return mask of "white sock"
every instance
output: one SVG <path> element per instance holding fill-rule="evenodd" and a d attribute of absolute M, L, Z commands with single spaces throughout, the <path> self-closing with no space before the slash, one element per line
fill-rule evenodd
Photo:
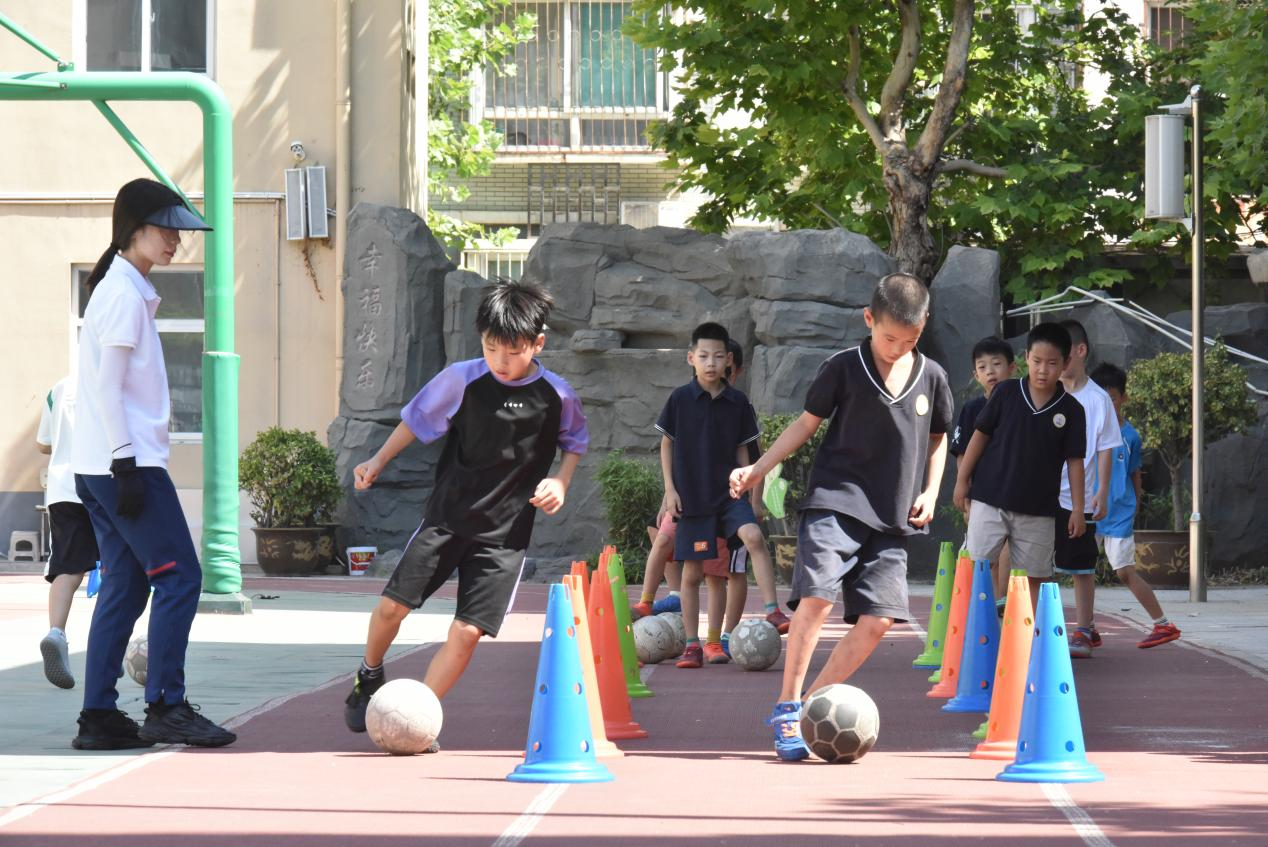
<path fill-rule="evenodd" d="M 49 634 L 50 635 L 56 634 L 65 640 L 66 636 L 65 631 L 60 628 L 56 627 L 50 627 Z"/>
<path fill-rule="evenodd" d="M 669 591 L 668 596 L 673 597 L 678 597 L 680 596 L 680 592 L 676 590 L 673 590 Z"/>
<path fill-rule="evenodd" d="M 1165 614 L 1155 619 L 1154 618 L 1153 622 L 1155 626 L 1164 626 L 1169 624 L 1169 621 Z"/>

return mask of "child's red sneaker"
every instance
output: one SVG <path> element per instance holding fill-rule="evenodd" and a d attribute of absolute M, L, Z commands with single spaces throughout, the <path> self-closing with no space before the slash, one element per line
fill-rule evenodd
<path fill-rule="evenodd" d="M 680 658 L 676 663 L 676 667 L 681 668 L 698 668 L 702 667 L 703 661 L 703 651 L 701 647 L 698 643 L 693 643 L 688 645 Z"/>
<path fill-rule="evenodd" d="M 787 634 L 790 624 L 790 618 L 780 610 L 777 609 L 766 615 L 766 620 L 770 623 L 775 626 L 780 635 Z"/>
<path fill-rule="evenodd" d="M 1142 649 L 1149 648 L 1172 641 L 1179 639 L 1181 635 L 1181 631 L 1174 624 L 1169 623 L 1161 625 L 1155 625 L 1149 635 L 1145 637 L 1142 641 L 1138 642 L 1137 647 Z"/>

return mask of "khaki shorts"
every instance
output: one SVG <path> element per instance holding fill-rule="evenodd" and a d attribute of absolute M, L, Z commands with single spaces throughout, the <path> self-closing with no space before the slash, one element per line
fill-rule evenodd
<path fill-rule="evenodd" d="M 1024 568 L 1028 576 L 1043 579 L 1053 576 L 1053 556 L 1055 540 L 1054 519 L 1050 516 L 1036 516 L 1001 509 L 979 501 L 971 501 L 967 541 L 968 554 L 975 560 L 982 559 L 997 562 L 1005 542 L 1009 543 L 1011 568 Z"/>
<path fill-rule="evenodd" d="M 1098 534 L 1095 539 L 1104 552 L 1112 568 L 1116 571 L 1135 564 L 1136 555 L 1134 535 L 1130 535 L 1126 538 L 1112 537 Z"/>

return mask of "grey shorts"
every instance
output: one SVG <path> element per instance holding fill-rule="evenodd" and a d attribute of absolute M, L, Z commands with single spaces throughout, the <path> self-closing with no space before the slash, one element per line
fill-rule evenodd
<path fill-rule="evenodd" d="M 909 619 L 906 537 L 883 533 L 851 517 L 831 510 L 807 509 L 801 515 L 789 608 L 795 609 L 800 599 L 808 596 L 835 603 L 837 591 L 842 591 L 845 608 L 844 621 L 853 625 L 861 615 L 891 618 L 897 623 Z"/>
<path fill-rule="evenodd" d="M 1045 579 L 1053 576 L 1053 555 L 1055 538 L 1054 519 L 1050 516 L 1037 516 L 1006 510 L 978 501 L 971 501 L 968 526 L 967 547 L 970 557 L 975 560 L 986 559 L 993 563 L 997 562 L 1005 542 L 1009 543 L 1011 568 L 1024 568 L 1030 577 Z"/>

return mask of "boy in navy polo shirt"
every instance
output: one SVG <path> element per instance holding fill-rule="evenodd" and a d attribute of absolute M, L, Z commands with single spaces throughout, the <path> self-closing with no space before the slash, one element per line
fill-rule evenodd
<path fill-rule="evenodd" d="M 354 469 L 356 489 L 369 489 L 391 459 L 416 439 L 429 442 L 447 435 L 426 511 L 371 616 L 364 658 L 345 706 L 345 721 L 350 730 L 364 733 L 366 709 L 373 693 L 385 683 L 383 659 L 405 617 L 435 592 L 456 571 L 459 576 L 457 606 L 446 640 L 430 663 L 423 681 L 442 699 L 463 673 L 482 635 L 496 636 L 513 600 L 537 508 L 549 515 L 558 512 L 589 437 L 579 397 L 562 378 L 544 368 L 535 357 L 545 344 L 544 327 L 553 298 L 538 286 L 502 280 L 484 291 L 475 322 L 482 339 L 483 358 L 453 363 L 436 375 L 401 411 L 402 421 L 374 457 Z M 557 474 L 549 475 L 558 450 L 564 451 Z"/>
<path fill-rule="evenodd" d="M 1027 570 L 1033 603 L 1037 601 L 1040 582 L 1052 579 L 1057 500 L 1063 468 L 1068 468 L 1075 505 L 1063 529 L 1071 539 L 1081 537 L 1085 530 L 1083 506 L 1083 459 L 1086 441 L 1083 406 L 1062 386 L 1060 376 L 1070 360 L 1071 341 L 1069 332 L 1056 323 L 1041 323 L 1033 328 L 1027 338 L 1027 378 L 1007 381 L 998 385 L 975 424 L 975 430 L 959 465 L 953 501 L 968 517 L 968 552 L 973 559 L 996 559 L 1005 543 L 1009 544 L 1012 566 Z"/>
<path fill-rule="evenodd" d="M 756 568 L 763 559 L 770 568 L 769 557 L 751 502 L 728 497 L 728 474 L 747 461 L 747 445 L 760 437 L 756 415 L 746 396 L 725 382 L 729 335 L 723 326 L 707 321 L 694 329 L 687 359 L 696 374 L 694 380 L 672 392 L 655 426 L 661 434 L 661 466 L 664 479 L 666 511 L 679 517 L 675 540 L 675 559 L 682 562 L 681 605 L 688 643 L 677 667 L 698 669 L 707 658 L 712 664 L 727 661 L 717 634 L 702 649 L 699 638 L 699 587 L 703 573 L 703 562 L 718 557 L 717 539 L 737 536 L 749 552 Z"/>
<path fill-rule="evenodd" d="M 881 278 L 863 315 L 872 335 L 858 346 L 832 355 L 820 368 L 806 396 L 805 409 L 756 463 L 731 473 L 731 490 L 734 497 L 755 486 L 773 467 L 807 441 L 827 418 L 832 420 L 815 458 L 801 515 L 790 605 L 795 611 L 789 633 L 781 694 L 767 723 L 773 727 L 776 754 L 784 760 L 801 760 L 809 755 L 799 729 L 802 686 L 822 627 L 840 590 L 844 594 L 846 622 L 854 625 L 839 641 L 809 691 L 847 680 L 872 652 L 893 623 L 909 618 L 906 576 L 906 537 L 925 532 L 932 517 L 946 457 L 946 435 L 952 424 L 953 401 L 944 369 L 915 350 L 929 312 L 929 294 L 923 283 L 909 274 L 897 273 Z"/>

